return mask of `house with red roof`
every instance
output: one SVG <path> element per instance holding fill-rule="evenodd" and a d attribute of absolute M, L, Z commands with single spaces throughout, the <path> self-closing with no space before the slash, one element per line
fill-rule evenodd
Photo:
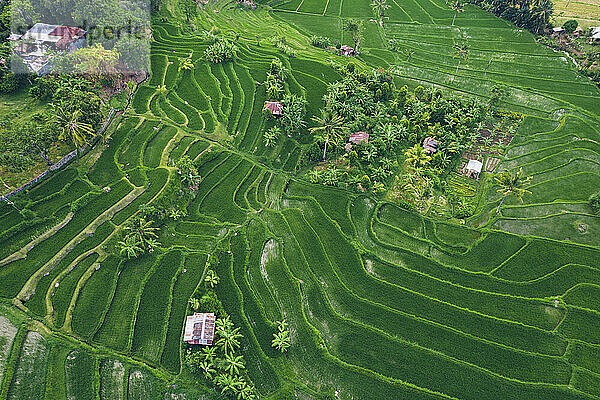
<path fill-rule="evenodd" d="M 368 143 L 369 138 L 369 134 L 365 132 L 358 132 L 350 135 L 349 140 L 349 142 L 356 144 L 360 144 L 364 143 L 364 144 Z"/>
<path fill-rule="evenodd" d="M 340 51 L 342 55 L 347 56 L 355 56 L 356 54 L 356 50 L 353 48 L 347 45 L 343 45 L 340 47 Z"/>
<path fill-rule="evenodd" d="M 427 137 L 423 142 L 423 148 L 430 154 L 436 153 L 438 149 L 439 142 L 435 139 L 430 137 Z"/>
<path fill-rule="evenodd" d="M 264 105 L 263 111 L 264 110 L 268 110 L 273 116 L 279 116 L 283 114 L 283 106 L 281 103 L 274 101 L 266 101 Z"/>

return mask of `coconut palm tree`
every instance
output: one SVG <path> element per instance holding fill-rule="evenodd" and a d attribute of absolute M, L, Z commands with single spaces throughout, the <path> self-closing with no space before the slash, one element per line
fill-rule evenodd
<path fill-rule="evenodd" d="M 405 151 L 406 162 L 414 168 L 416 168 L 424 166 L 431 161 L 431 158 L 427 152 L 423 147 L 417 144 Z"/>
<path fill-rule="evenodd" d="M 284 352 L 291 346 L 291 339 L 289 335 L 289 331 L 285 330 L 278 332 L 274 334 L 274 338 L 272 341 L 272 346 L 283 353 Z"/>
<path fill-rule="evenodd" d="M 208 285 L 212 288 L 218 284 L 220 280 L 220 279 L 217 275 L 214 270 L 213 271 L 212 269 L 208 271 L 206 276 L 204 280 Z"/>
<path fill-rule="evenodd" d="M 415 53 L 415 51 L 410 49 L 406 49 L 404 53 L 405 53 L 407 57 L 406 61 L 409 63 L 412 57 Z"/>
<path fill-rule="evenodd" d="M 205 361 L 209 361 L 214 364 L 214 362 L 216 355 L 216 348 L 214 347 L 203 347 L 202 350 L 202 355 Z"/>
<path fill-rule="evenodd" d="M 549 0 L 533 0 L 532 3 L 532 15 L 534 22 L 536 26 L 536 31 L 538 34 L 545 28 L 548 23 L 553 12 L 553 3 Z"/>
<path fill-rule="evenodd" d="M 82 113 L 80 110 L 75 110 L 70 113 L 68 112 L 60 106 L 52 105 L 54 110 L 53 121 L 57 123 L 59 131 L 59 139 L 72 143 L 75 147 L 78 155 L 81 147 L 88 143 L 88 138 L 95 136 L 92 125 L 81 121 Z"/>
<path fill-rule="evenodd" d="M 310 170 L 309 176 L 310 182 L 313 183 L 320 183 L 323 178 L 323 171 L 319 169 L 315 169 L 311 171 Z"/>
<path fill-rule="evenodd" d="M 317 117 L 313 117 L 312 120 L 317 123 L 317 126 L 308 129 L 312 133 L 318 132 L 321 133 L 325 143 L 323 155 L 323 160 L 325 160 L 328 145 L 330 141 L 336 143 L 341 139 L 343 134 L 347 131 L 347 127 L 345 127 L 343 118 L 337 114 L 328 112 L 324 110 L 321 110 L 321 115 Z"/>
<path fill-rule="evenodd" d="M 368 162 L 371 162 L 378 156 L 377 147 L 373 146 L 370 146 L 366 151 L 366 158 Z"/>
<path fill-rule="evenodd" d="M 221 393 L 224 394 L 228 393 L 235 394 L 237 393 L 237 381 L 231 375 L 222 373 L 218 375 L 215 379 L 215 383 L 221 388 Z"/>
<path fill-rule="evenodd" d="M 161 85 L 157 87 L 157 91 L 161 96 L 166 97 L 169 92 L 169 90 L 165 85 Z"/>
<path fill-rule="evenodd" d="M 454 14 L 452 22 L 452 26 L 454 26 L 455 20 L 456 17 L 458 13 L 462 13 L 464 10 L 464 5 L 462 0 L 455 0 L 451 2 L 450 7 L 454 10 Z"/>
<path fill-rule="evenodd" d="M 130 232 L 127 236 L 134 236 L 138 238 L 142 246 L 147 246 L 150 239 L 157 237 L 156 231 L 160 229 L 156 227 L 152 227 L 153 221 L 147 221 L 143 216 L 138 218 L 134 218 L 129 226 L 124 228 Z"/>
<path fill-rule="evenodd" d="M 119 256 L 125 256 L 129 259 L 137 257 L 144 249 L 140 246 L 140 240 L 135 236 L 128 236 L 123 240 L 118 242 L 119 252 Z"/>
<path fill-rule="evenodd" d="M 371 6 L 376 14 L 380 25 L 381 26 L 383 25 L 383 21 L 385 10 L 389 9 L 390 5 L 386 4 L 388 0 L 372 0 L 371 5 Z"/>
<path fill-rule="evenodd" d="M 466 43 L 461 43 L 463 44 L 456 44 L 453 46 L 455 51 L 455 57 L 459 57 L 459 61 L 455 72 L 455 75 L 457 75 L 461 62 L 464 59 L 468 59 L 469 55 L 470 52 L 469 47 Z"/>
<path fill-rule="evenodd" d="M 190 70 L 194 68 L 194 65 L 191 59 L 191 56 L 181 60 L 178 68 L 178 72 L 180 72 L 182 70 Z"/>
<path fill-rule="evenodd" d="M 199 367 L 202 372 L 207 379 L 212 379 L 213 374 L 217 372 L 215 370 L 213 361 L 209 360 L 204 360 L 199 363 Z"/>
<path fill-rule="evenodd" d="M 217 319 L 215 323 L 217 331 L 222 330 L 229 330 L 233 328 L 234 326 L 233 322 L 230 320 L 230 316 L 228 314 L 225 318 L 221 318 Z"/>
<path fill-rule="evenodd" d="M 512 174 L 509 170 L 502 171 L 494 176 L 494 183 L 500 187 L 497 191 L 503 195 L 502 199 L 496 210 L 496 214 L 499 214 L 499 211 L 506 198 L 510 195 L 514 195 L 522 202 L 523 195 L 527 193 L 532 193 L 524 187 L 531 181 L 532 177 L 523 177 L 523 171 L 521 167 L 519 170 Z"/>
<path fill-rule="evenodd" d="M 238 400 L 255 400 L 256 396 L 254 387 L 246 383 L 246 382 L 242 380 L 240 384 L 238 386 Z"/>
<path fill-rule="evenodd" d="M 193 309 L 196 310 L 199 308 L 199 300 L 196 298 L 190 298 L 188 301 L 188 302 Z"/>
<path fill-rule="evenodd" d="M 278 329 L 278 331 L 282 331 L 287 330 L 288 326 L 288 324 L 286 320 L 284 319 L 280 321 L 276 321 L 275 323 Z"/>
<path fill-rule="evenodd" d="M 344 22 L 343 31 L 351 34 L 354 45 L 355 50 L 358 54 L 363 25 L 362 21 L 355 19 L 349 19 Z"/>
<path fill-rule="evenodd" d="M 239 332 L 239 328 L 232 328 L 234 329 L 219 330 L 218 332 L 220 337 L 215 344 L 220 345 L 226 355 L 230 353 L 230 352 L 234 352 L 236 348 L 239 348 L 240 344 L 240 340 L 243 336 Z"/>
<path fill-rule="evenodd" d="M 239 374 L 239 371 L 244 369 L 245 367 L 243 359 L 243 356 L 239 355 L 237 356 L 230 354 L 225 356 L 224 363 L 224 369 L 232 375 L 236 375 Z"/>

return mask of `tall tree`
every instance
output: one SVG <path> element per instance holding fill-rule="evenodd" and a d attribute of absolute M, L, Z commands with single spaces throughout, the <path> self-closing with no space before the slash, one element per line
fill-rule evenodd
<path fill-rule="evenodd" d="M 387 4 L 387 0 L 372 0 L 371 5 L 371 6 L 376 14 L 380 25 L 381 27 L 383 24 L 383 22 L 385 11 L 391 7 Z"/>
<path fill-rule="evenodd" d="M 405 152 L 406 162 L 414 168 L 418 168 L 424 166 L 430 162 L 431 158 L 427 152 L 423 147 L 417 144 L 410 148 Z"/>
<path fill-rule="evenodd" d="M 536 32 L 541 33 L 548 23 L 553 12 L 553 5 L 551 0 L 534 0 L 532 2 L 531 11 Z"/>
<path fill-rule="evenodd" d="M 344 22 L 343 31 L 351 34 L 355 49 L 357 53 L 359 52 L 360 40 L 363 27 L 363 22 L 359 20 L 355 19 L 349 19 Z"/>
<path fill-rule="evenodd" d="M 53 118 L 57 125 L 59 130 L 59 139 L 72 143 L 76 148 L 77 154 L 83 145 L 88 143 L 88 138 L 95 136 L 95 132 L 93 130 L 91 125 L 81 121 L 82 116 L 82 112 L 78 109 L 68 114 L 61 106 L 54 106 L 54 111 Z"/>
<path fill-rule="evenodd" d="M 464 4 L 462 0 L 453 0 L 450 5 L 453 11 L 454 9 L 454 14 L 452 22 L 452 26 L 454 26 L 455 20 L 456 17 L 458 13 L 462 13 L 464 10 Z"/>
<path fill-rule="evenodd" d="M 321 110 L 321 115 L 317 117 L 313 117 L 312 120 L 318 125 L 308 130 L 312 133 L 320 133 L 325 142 L 323 156 L 323 160 L 325 160 L 328 145 L 330 141 L 337 143 L 341 138 L 343 134 L 347 131 L 347 127 L 344 125 L 344 121 L 342 117 L 336 114 Z"/>
<path fill-rule="evenodd" d="M 179 0 L 178 4 L 179 8 L 182 13 L 186 18 L 187 22 L 189 23 L 192 18 L 196 15 L 197 11 L 197 5 L 196 0 Z"/>
<path fill-rule="evenodd" d="M 457 75 L 460 65 L 463 59 L 468 59 L 469 55 L 470 52 L 469 47 L 466 43 L 461 43 L 463 44 L 456 44 L 453 46 L 455 51 L 455 57 L 459 57 L 459 61 L 455 72 L 455 75 Z"/>
<path fill-rule="evenodd" d="M 532 193 L 524 187 L 529 184 L 532 178 L 533 177 L 523 177 L 523 171 L 522 168 L 512 174 L 509 170 L 505 170 L 497 174 L 494 178 L 494 183 L 500 188 L 496 191 L 504 195 L 496 210 L 496 214 L 499 214 L 499 211 L 504 202 L 509 195 L 514 195 L 522 202 L 523 195 L 527 193 Z"/>

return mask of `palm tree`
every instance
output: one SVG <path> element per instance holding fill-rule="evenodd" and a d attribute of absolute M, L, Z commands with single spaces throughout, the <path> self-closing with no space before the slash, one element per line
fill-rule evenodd
<path fill-rule="evenodd" d="M 522 167 L 513 174 L 508 170 L 502 171 L 495 176 L 494 179 L 496 185 L 501 187 L 496 191 L 504 195 L 496 210 L 496 214 L 498 214 L 501 207 L 506 198 L 510 195 L 514 195 L 522 202 L 523 195 L 531 192 L 523 187 L 531 182 L 532 177 L 523 177 L 523 172 Z"/>
<path fill-rule="evenodd" d="M 421 167 L 426 165 L 431 159 L 431 158 L 427 152 L 423 147 L 417 144 L 410 148 L 405 152 L 406 162 L 415 168 Z"/>
<path fill-rule="evenodd" d="M 291 345 L 291 339 L 289 335 L 289 331 L 285 330 L 278 332 L 274 334 L 274 338 L 272 341 L 272 347 L 273 347 L 282 352 L 285 352 Z"/>
<path fill-rule="evenodd" d="M 310 133 L 318 132 L 322 133 L 325 143 L 323 155 L 323 160 L 325 160 L 328 145 L 330 141 L 337 142 L 348 129 L 343 125 L 344 121 L 342 117 L 337 114 L 328 112 L 324 110 L 321 110 L 321 117 L 313 117 L 312 120 L 318 124 L 317 126 L 309 129 Z"/>
<path fill-rule="evenodd" d="M 255 391 L 254 387 L 248 384 L 244 381 L 242 380 L 238 386 L 238 400 L 255 400 L 256 396 L 254 392 Z"/>
<path fill-rule="evenodd" d="M 239 328 L 232 329 L 220 330 L 218 332 L 220 337 L 215 344 L 220 345 L 226 355 L 230 353 L 235 351 L 235 349 L 239 347 L 240 343 L 239 339 L 243 337 L 239 332 Z"/>
<path fill-rule="evenodd" d="M 454 25 L 455 21 L 455 19 L 458 13 L 462 13 L 464 10 L 464 5 L 462 1 L 463 0 L 455 0 L 451 2 L 450 7 L 454 10 L 454 14 L 452 22 L 452 26 Z"/>
<path fill-rule="evenodd" d="M 313 183 L 319 183 L 323 178 L 323 171 L 319 169 L 315 169 L 311 171 L 310 170 L 309 176 L 310 182 Z"/>
<path fill-rule="evenodd" d="M 79 148 L 88 143 L 88 137 L 95 136 L 92 125 L 81 121 L 82 113 L 80 110 L 75 110 L 69 114 L 61 107 L 52 105 L 54 109 L 53 119 L 58 125 L 59 131 L 59 139 L 67 141 L 75 145 L 77 153 L 79 155 Z"/>
<path fill-rule="evenodd" d="M 188 301 L 188 302 L 193 309 L 196 310 L 198 309 L 200 304 L 198 299 L 196 298 L 190 298 Z"/>
<path fill-rule="evenodd" d="M 119 255 L 122 256 L 126 255 L 128 259 L 134 258 L 144 250 L 140 245 L 139 237 L 133 236 L 128 236 L 122 241 L 118 242 L 119 251 Z"/>
<path fill-rule="evenodd" d="M 288 326 L 288 324 L 286 320 L 284 319 L 280 321 L 276 321 L 275 323 L 278 329 L 278 331 L 282 331 L 287 330 Z"/>
<path fill-rule="evenodd" d="M 354 44 L 355 50 L 358 54 L 359 48 L 360 43 L 361 33 L 363 25 L 362 21 L 354 19 L 349 19 L 344 22 L 343 31 L 351 34 Z"/>
<path fill-rule="evenodd" d="M 133 236 L 137 237 L 142 245 L 146 245 L 149 247 L 155 243 L 149 244 L 150 239 L 157 237 L 156 231 L 160 229 L 156 227 L 152 227 L 153 221 L 148 221 L 143 217 L 133 219 L 132 224 L 124 228 L 130 232 L 127 236 Z"/>
<path fill-rule="evenodd" d="M 274 145 L 281 134 L 281 130 L 278 126 L 274 126 L 269 129 L 265 131 L 263 135 L 265 139 L 265 146 L 270 147 Z"/>
<path fill-rule="evenodd" d="M 190 70 L 194 68 L 194 65 L 191 59 L 191 56 L 181 60 L 178 68 L 178 72 L 180 72 L 182 70 Z"/>
<path fill-rule="evenodd" d="M 368 162 L 372 162 L 377 156 L 378 155 L 377 148 L 378 147 L 372 146 L 371 146 L 367 149 L 366 154 L 366 158 Z"/>
<path fill-rule="evenodd" d="M 216 354 L 216 348 L 214 347 L 203 347 L 202 350 L 202 357 L 203 355 L 205 361 L 209 361 L 214 364 L 214 362 Z"/>
<path fill-rule="evenodd" d="M 236 394 L 237 392 L 237 380 L 232 377 L 231 375 L 227 374 L 219 374 L 215 379 L 216 384 L 221 387 L 221 393 L 223 394 L 227 393 Z"/>
<path fill-rule="evenodd" d="M 212 288 L 218 284 L 220 280 L 220 279 L 217 275 L 214 270 L 213 271 L 212 269 L 208 271 L 204 281 L 209 284 L 211 288 Z"/>
<path fill-rule="evenodd" d="M 222 330 L 229 330 L 233 328 L 234 326 L 233 322 L 230 320 L 230 316 L 228 314 L 225 318 L 221 318 L 217 319 L 215 323 L 217 331 Z"/>
<path fill-rule="evenodd" d="M 414 54 L 415 54 L 415 51 L 410 49 L 408 49 L 405 51 L 406 57 L 407 55 L 407 60 L 405 61 L 409 62 Z"/>
<path fill-rule="evenodd" d="M 166 97 L 169 92 L 169 91 L 165 85 L 161 85 L 157 87 L 157 90 L 158 92 L 161 96 Z"/>
<path fill-rule="evenodd" d="M 469 46 L 465 43 L 461 43 L 463 44 L 456 44 L 453 46 L 455 50 L 455 57 L 459 57 L 459 61 L 455 72 L 455 75 L 457 75 L 462 59 L 468 59 L 469 55 Z"/>
<path fill-rule="evenodd" d="M 385 2 L 388 0 L 372 0 L 371 5 L 371 6 L 377 15 L 378 20 L 381 27 L 383 24 L 383 19 L 385 10 L 390 8 L 390 6 Z"/>
<path fill-rule="evenodd" d="M 214 367 L 214 363 L 209 360 L 205 360 L 199 363 L 199 368 L 200 368 L 207 379 L 212 379 L 212 375 L 217 372 L 216 371 Z"/>
<path fill-rule="evenodd" d="M 532 3 L 532 16 L 535 22 L 536 26 L 536 32 L 539 34 L 541 30 L 545 28 L 548 23 L 553 12 L 553 3 L 549 0 L 534 0 Z"/>
<path fill-rule="evenodd" d="M 245 368 L 243 360 L 243 356 L 240 355 L 236 356 L 232 354 L 228 354 L 230 355 L 226 355 L 224 362 L 224 369 L 230 373 L 230 374 L 235 375 L 239 374 L 239 371 Z"/>

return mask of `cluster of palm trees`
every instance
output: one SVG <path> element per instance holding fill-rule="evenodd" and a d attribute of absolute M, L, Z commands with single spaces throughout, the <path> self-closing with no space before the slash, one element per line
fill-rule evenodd
<path fill-rule="evenodd" d="M 225 38 L 219 37 L 215 42 L 208 46 L 204 53 L 204 58 L 208 61 L 212 63 L 222 63 L 234 60 L 236 56 L 238 48 L 233 42 Z"/>
<path fill-rule="evenodd" d="M 257 398 L 255 387 L 244 378 L 245 364 L 243 356 L 235 352 L 240 348 L 240 342 L 243 337 L 239 332 L 240 328 L 235 327 L 229 316 L 215 320 L 215 327 L 217 339 L 214 346 L 203 347 L 201 351 L 196 351 L 188 350 L 185 358 L 185 362 L 192 371 L 196 371 L 202 374 L 206 379 L 211 381 L 218 387 L 222 394 L 242 400 L 252 400 Z"/>
<path fill-rule="evenodd" d="M 267 73 L 265 84 L 265 89 L 268 101 L 277 101 L 281 99 L 281 96 L 284 91 L 284 79 L 286 71 L 281 60 L 277 58 L 272 61 L 269 69 Z"/>
<path fill-rule="evenodd" d="M 124 229 L 126 233 L 123 239 L 118 242 L 119 255 L 128 259 L 134 258 L 146 252 L 151 253 L 158 248 L 160 244 L 157 239 L 157 231 L 160 229 L 152 226 L 153 221 L 147 221 L 143 216 L 135 216 Z"/>
<path fill-rule="evenodd" d="M 387 191 L 403 192 L 403 197 L 415 200 L 413 205 L 419 209 L 426 209 L 437 201 L 448 201 L 433 192 L 432 187 L 439 188 L 443 193 L 445 187 L 440 180 L 448 173 L 463 150 L 476 140 L 478 123 L 491 114 L 487 108 L 468 99 L 446 98 L 441 90 L 418 87 L 411 93 L 407 87 L 397 89 L 387 81 L 385 71 L 375 71 L 371 73 L 353 71 L 350 64 L 340 71 L 346 75 L 342 80 L 330 84 L 324 98 L 325 106 L 319 115 L 313 118 L 314 126 L 309 129 L 318 145 L 310 147 L 306 157 L 317 164 L 306 175 L 311 182 L 363 191 L 369 190 L 375 193 Z M 437 142 L 437 150 L 428 152 L 421 146 L 425 138 L 434 138 Z M 456 47 L 459 62 L 468 57 L 469 47 L 459 43 Z"/>
<path fill-rule="evenodd" d="M 536 33 L 542 33 L 545 28 L 548 24 L 553 12 L 553 4 L 551 0 L 468 0 L 471 2 L 478 5 L 487 10 L 524 28 L 528 29 Z"/>

